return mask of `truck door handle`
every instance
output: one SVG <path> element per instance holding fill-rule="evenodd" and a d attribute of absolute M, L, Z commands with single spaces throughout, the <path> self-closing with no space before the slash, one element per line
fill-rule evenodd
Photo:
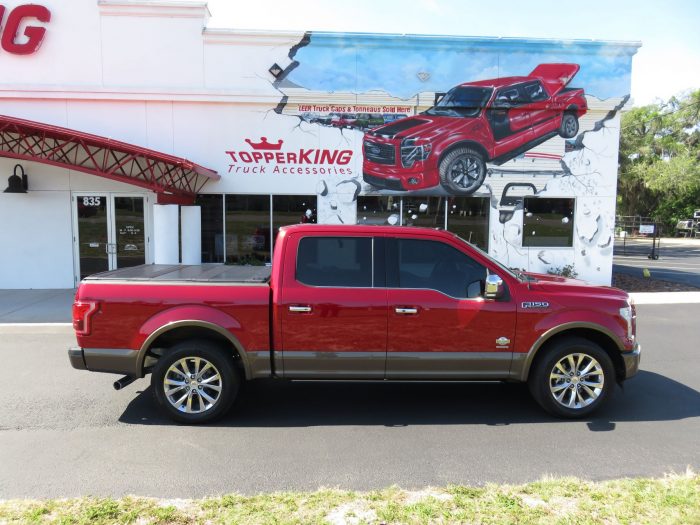
<path fill-rule="evenodd" d="M 398 307 L 394 309 L 397 314 L 406 315 L 414 315 L 418 313 L 418 309 L 416 308 Z"/>
<path fill-rule="evenodd" d="M 308 313 L 312 311 L 312 310 L 311 306 L 303 306 L 293 305 L 288 307 L 290 312 L 299 313 Z"/>

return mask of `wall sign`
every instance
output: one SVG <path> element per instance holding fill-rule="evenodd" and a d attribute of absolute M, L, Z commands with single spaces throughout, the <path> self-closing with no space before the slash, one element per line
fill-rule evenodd
<path fill-rule="evenodd" d="M 46 28 L 30 25 L 24 27 L 23 35 L 18 34 L 25 22 L 31 20 L 47 23 L 51 21 L 51 12 L 44 6 L 32 4 L 20 5 L 9 11 L 5 20 L 6 7 L 0 4 L 0 43 L 4 51 L 17 55 L 27 55 L 35 53 L 40 47 L 46 33 Z"/>

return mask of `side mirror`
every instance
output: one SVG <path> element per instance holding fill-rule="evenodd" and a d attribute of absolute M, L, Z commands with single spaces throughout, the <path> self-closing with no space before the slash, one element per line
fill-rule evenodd
<path fill-rule="evenodd" d="M 484 295 L 486 299 L 491 299 L 495 300 L 503 296 L 505 288 L 504 282 L 498 275 L 494 274 L 489 274 L 486 278 L 485 291 Z"/>

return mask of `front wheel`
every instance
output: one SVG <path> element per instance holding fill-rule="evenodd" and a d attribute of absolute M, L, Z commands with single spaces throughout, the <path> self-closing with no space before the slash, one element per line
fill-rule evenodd
<path fill-rule="evenodd" d="M 589 415 L 605 403 L 614 387 L 615 379 L 614 368 L 610 356 L 598 345 L 585 339 L 572 337 L 561 341 L 554 346 L 534 364 L 528 383 L 534 399 L 546 410 L 556 416 L 566 418 L 579 418 Z"/>
<path fill-rule="evenodd" d="M 160 357 L 153 371 L 151 384 L 157 404 L 172 419 L 180 423 L 197 424 L 212 421 L 224 415 L 235 399 L 240 383 L 233 361 L 218 345 L 206 340 L 189 340 L 175 345 Z"/>
<path fill-rule="evenodd" d="M 486 173 L 485 159 L 480 153 L 470 148 L 462 147 L 450 151 L 441 161 L 439 167 L 439 172 L 441 184 L 446 190 L 454 194 L 461 195 L 471 195 L 481 186 L 485 179 Z"/>

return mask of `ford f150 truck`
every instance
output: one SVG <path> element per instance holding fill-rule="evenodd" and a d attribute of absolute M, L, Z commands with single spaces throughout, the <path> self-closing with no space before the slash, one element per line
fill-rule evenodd
<path fill-rule="evenodd" d="M 635 308 L 624 291 L 549 275 L 539 275 L 510 270 L 454 234 L 420 227 L 299 225 L 280 228 L 271 268 L 216 265 L 146 265 L 101 273 L 82 280 L 72 310 L 78 346 L 69 349 L 69 359 L 76 369 L 125 374 L 114 386 L 118 389 L 150 372 L 153 393 L 158 404 L 176 421 L 198 424 L 222 416 L 231 405 L 242 381 L 264 378 L 335 380 L 501 380 L 527 382 L 535 399 L 548 411 L 560 417 L 583 417 L 604 403 L 616 384 L 637 373 L 640 349 L 635 337 Z"/>
<path fill-rule="evenodd" d="M 587 103 L 582 89 L 566 87 L 579 69 L 578 64 L 552 63 L 538 65 L 527 77 L 509 77 L 465 83 L 451 89 L 430 109 L 416 116 L 402 119 L 366 132 L 363 144 L 363 177 L 366 182 L 378 188 L 401 191 L 422 190 L 440 185 L 452 194 L 467 195 L 474 193 L 484 182 L 487 162 L 500 165 L 558 134 L 564 138 L 573 138 L 579 131 L 578 119 L 587 111 Z"/>

